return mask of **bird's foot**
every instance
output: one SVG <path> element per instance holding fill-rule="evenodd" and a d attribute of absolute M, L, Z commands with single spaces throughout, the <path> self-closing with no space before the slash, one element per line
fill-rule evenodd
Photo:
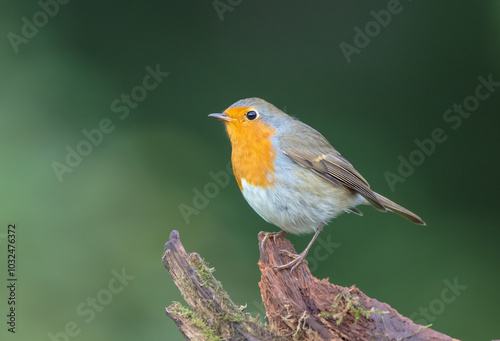
<path fill-rule="evenodd" d="M 293 260 L 286 264 L 278 266 L 273 266 L 273 268 L 279 270 L 288 268 L 292 267 L 291 268 L 290 272 L 292 273 L 295 268 L 303 262 L 307 262 L 305 259 L 308 250 L 307 249 L 302 252 L 303 253 L 297 254 L 295 254 L 290 252 L 286 250 L 280 250 L 281 253 L 286 253 L 289 257 L 293 258 Z"/>
<path fill-rule="evenodd" d="M 260 251 L 262 252 L 264 251 L 263 247 L 265 242 L 267 238 L 272 237 L 274 242 L 276 242 L 276 237 L 283 237 L 285 236 L 287 232 L 286 231 L 274 232 L 263 232 L 263 231 L 259 233 L 259 237 L 262 233 L 264 236 L 260 244 Z"/>
<path fill-rule="evenodd" d="M 287 250 L 280 250 L 280 253 L 288 255 L 290 258 L 294 258 L 294 259 L 300 256 L 298 255 L 300 254 L 293 253 Z"/>

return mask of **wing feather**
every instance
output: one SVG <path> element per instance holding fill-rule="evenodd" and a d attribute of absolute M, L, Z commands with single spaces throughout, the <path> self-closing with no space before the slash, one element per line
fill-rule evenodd
<path fill-rule="evenodd" d="M 379 200 L 376 195 L 370 188 L 369 184 L 341 154 L 331 146 L 329 142 L 318 132 L 308 126 L 304 127 L 301 123 L 300 135 L 294 135 L 287 134 L 281 137 L 279 149 L 286 155 L 298 164 L 310 169 L 323 178 L 335 184 L 339 184 L 358 192 L 376 208 L 381 211 L 386 211 L 385 207 Z M 302 142 L 297 145 L 297 141 Z"/>

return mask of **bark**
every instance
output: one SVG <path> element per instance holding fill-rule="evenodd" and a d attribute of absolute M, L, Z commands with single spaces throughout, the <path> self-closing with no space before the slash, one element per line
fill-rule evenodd
<path fill-rule="evenodd" d="M 165 251 L 163 255 L 163 263 L 190 308 L 185 307 L 176 301 L 167 308 L 166 313 L 176 324 L 186 340 L 248 340 L 252 341 L 285 339 L 277 334 L 272 332 L 270 328 L 257 319 L 243 312 L 243 307 L 238 307 L 229 297 L 222 287 L 212 274 L 213 271 L 197 253 L 187 253 L 180 241 L 178 232 L 174 230 L 170 235 L 170 239 L 165 245 Z"/>
<path fill-rule="evenodd" d="M 329 283 L 328 279 L 320 280 L 312 276 L 306 263 L 302 263 L 291 273 L 289 269 L 277 270 L 271 267 L 289 262 L 291 258 L 279 250 L 285 250 L 295 253 L 291 242 L 282 237 L 265 239 L 258 264 L 261 271 L 261 280 L 259 284 L 264 305 L 266 309 L 268 324 L 263 323 L 246 313 L 232 301 L 212 274 L 211 270 L 197 253 L 187 254 L 179 239 L 179 233 L 173 230 L 166 245 L 162 261 L 190 308 L 183 307 L 179 302 L 172 303 L 167 309 L 166 314 L 174 320 L 180 331 L 187 340 L 333 340 L 344 341 L 348 340 L 367 341 L 379 340 L 442 341 L 459 341 L 448 336 L 421 325 L 414 324 L 411 320 L 401 315 L 387 304 L 368 297 L 356 287 L 346 288 Z M 259 245 L 264 235 L 259 234 Z"/>

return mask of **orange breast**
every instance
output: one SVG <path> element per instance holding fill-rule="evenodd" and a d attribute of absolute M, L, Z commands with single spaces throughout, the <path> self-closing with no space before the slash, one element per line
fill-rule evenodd
<path fill-rule="evenodd" d="M 272 185 L 274 177 L 274 160 L 276 156 L 276 152 L 271 143 L 271 138 L 275 133 L 274 129 L 259 120 L 252 121 L 244 120 L 237 120 L 227 123 L 226 127 L 232 146 L 232 162 L 234 174 L 240 188 L 242 190 L 241 182 L 243 178 L 249 184 L 255 186 L 264 187 Z M 249 108 L 231 108 L 226 111 L 237 110 L 245 111 Z"/>

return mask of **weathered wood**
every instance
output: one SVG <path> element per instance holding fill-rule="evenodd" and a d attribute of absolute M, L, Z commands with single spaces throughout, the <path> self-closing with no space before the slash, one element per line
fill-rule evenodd
<path fill-rule="evenodd" d="M 291 273 L 289 269 L 279 270 L 271 268 L 290 261 L 290 257 L 279 251 L 284 250 L 295 253 L 291 242 L 282 237 L 266 239 L 261 250 L 261 256 L 258 264 L 261 271 L 260 287 L 269 325 L 263 324 L 232 302 L 220 283 L 212 276 L 212 271 L 197 253 L 187 254 L 179 239 L 179 233 L 173 230 L 166 245 L 162 261 L 190 308 L 184 307 L 178 302 L 171 304 L 165 313 L 174 320 L 180 331 L 187 340 L 336 340 L 340 341 L 353 340 L 362 341 L 385 340 L 434 341 L 459 341 L 426 327 L 414 324 L 410 319 L 402 316 L 387 304 L 368 297 L 354 286 L 347 288 L 328 283 L 328 279 L 319 280 L 312 276 L 306 263 L 301 264 Z M 259 245 L 265 235 L 259 234 Z"/>
<path fill-rule="evenodd" d="M 286 335 L 291 339 L 298 336 L 300 340 L 336 340 L 340 341 L 351 340 L 367 341 L 378 340 L 449 341 L 459 341 L 450 337 L 423 326 L 414 324 L 410 319 L 402 316 L 387 304 L 370 298 L 354 286 L 348 288 L 339 286 L 329 283 L 328 279 L 319 280 L 312 275 L 306 263 L 302 263 L 291 273 L 289 269 L 277 271 L 271 267 L 288 263 L 292 258 L 279 250 L 285 250 L 291 253 L 296 253 L 290 241 L 283 237 L 266 239 L 261 250 L 259 265 L 261 272 L 261 280 L 259 284 L 269 323 L 275 325 L 280 335 Z M 259 236 L 259 244 L 266 235 L 262 232 Z"/>
<path fill-rule="evenodd" d="M 209 268 L 197 253 L 187 253 L 180 241 L 178 232 L 174 230 L 170 235 L 170 239 L 165 245 L 163 260 L 164 265 L 173 279 L 190 308 L 185 307 L 176 302 L 167 307 L 166 314 L 173 319 L 180 331 L 187 340 L 248 340 L 252 341 L 285 339 L 274 333 L 257 319 L 243 312 L 243 307 L 238 307 L 229 297 L 222 287 L 212 274 L 213 269 Z"/>

